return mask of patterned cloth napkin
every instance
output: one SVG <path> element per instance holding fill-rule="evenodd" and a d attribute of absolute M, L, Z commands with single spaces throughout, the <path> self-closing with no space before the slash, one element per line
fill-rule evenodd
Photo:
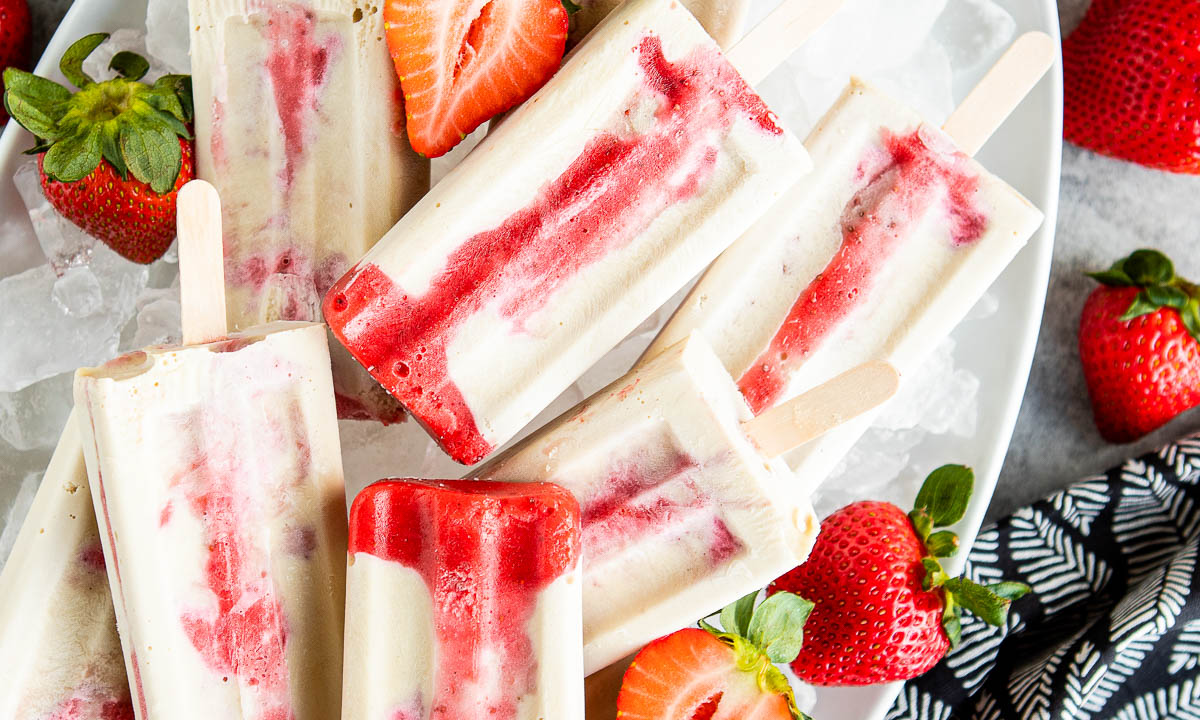
<path fill-rule="evenodd" d="M 1015 602 L 1007 625 L 996 629 L 964 616 L 962 644 L 930 673 L 906 684 L 887 720 L 1066 720 L 1200 719 L 1200 585 L 1197 581 L 1197 551 L 1200 538 L 1200 434 L 1132 460 L 1021 510 L 982 532 L 969 556 L 966 572 L 976 581 L 1020 580 L 1034 587 L 1034 595 Z"/>

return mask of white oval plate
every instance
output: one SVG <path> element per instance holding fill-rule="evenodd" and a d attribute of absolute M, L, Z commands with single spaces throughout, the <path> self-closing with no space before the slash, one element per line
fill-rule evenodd
<path fill-rule="evenodd" d="M 966 439 L 949 435 L 930 435 L 911 452 L 912 465 L 930 467 L 949 461 L 971 464 L 976 470 L 976 493 L 958 532 L 965 548 L 972 545 L 989 504 L 1020 407 L 1039 330 L 1053 245 L 1060 174 L 1062 97 L 1060 62 L 1006 122 L 979 155 L 980 161 L 1044 211 L 1047 220 L 989 292 L 1000 301 L 998 310 L 981 321 L 965 323 L 955 331 L 955 363 L 980 378 L 978 426 L 973 436 Z M 39 74 L 59 79 L 57 60 L 73 41 L 88 33 L 144 26 L 145 0 L 78 0 L 67 13 L 36 69 Z M 883 717 L 899 691 L 900 684 L 863 688 L 819 688 L 812 715 L 819 720 L 870 720 Z M 25 213 L 11 178 L 31 137 L 12 122 L 0 138 L 0 213 L 7 218 Z M 1016 20 L 1018 33 L 1039 29 L 1059 39 L 1057 8 L 1051 0 L 997 0 Z M 38 246 L 0 241 L 0 266 L 6 274 L 43 262 Z M 947 569 L 957 572 L 965 551 Z M 754 0 L 759 5 L 771 6 L 778 0 Z M 763 8 L 751 8 L 751 17 L 761 16 Z"/>

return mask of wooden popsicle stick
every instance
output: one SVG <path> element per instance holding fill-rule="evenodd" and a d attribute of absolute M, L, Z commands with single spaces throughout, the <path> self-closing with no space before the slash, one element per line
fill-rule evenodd
<path fill-rule="evenodd" d="M 726 52 L 726 57 L 751 86 L 757 85 L 789 57 L 840 8 L 845 0 L 784 0 L 781 4 Z"/>
<path fill-rule="evenodd" d="M 193 180 L 180 189 L 177 199 L 177 224 L 183 339 L 184 344 L 199 344 L 225 336 L 227 331 L 220 199 L 215 188 L 204 180 Z"/>
<path fill-rule="evenodd" d="M 899 385 L 899 375 L 891 364 L 880 360 L 860 365 L 742 424 L 743 431 L 767 457 L 775 457 L 812 440 L 834 428 L 876 407 L 894 395 Z"/>
<path fill-rule="evenodd" d="M 1001 124 L 1032 89 L 1053 64 L 1057 54 L 1057 46 L 1051 37 L 1044 33 L 1034 31 L 1020 36 L 973 89 L 947 120 L 942 128 L 955 142 L 961 151 L 973 157 Z"/>

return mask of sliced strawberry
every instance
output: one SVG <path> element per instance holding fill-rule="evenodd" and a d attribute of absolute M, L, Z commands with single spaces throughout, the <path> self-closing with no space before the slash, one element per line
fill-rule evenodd
<path fill-rule="evenodd" d="M 387 41 L 402 85 L 410 144 L 418 152 L 431 158 L 444 154 L 482 123 L 527 99 L 553 75 L 562 60 L 568 29 L 568 17 L 561 0 L 392 0 L 384 7 Z"/>
<path fill-rule="evenodd" d="M 648 645 L 639 653 L 627 672 L 617 703 L 620 719 L 625 720 L 762 720 L 776 718 L 788 720 L 792 717 L 786 696 L 761 692 L 755 675 L 738 669 L 735 649 L 704 629 L 688 628 L 659 639 Z"/>

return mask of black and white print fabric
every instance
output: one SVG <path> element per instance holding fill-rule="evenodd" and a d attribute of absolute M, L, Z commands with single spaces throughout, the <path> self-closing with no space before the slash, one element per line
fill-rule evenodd
<path fill-rule="evenodd" d="M 1200 532 L 1200 435 L 1135 459 L 1021 510 L 982 532 L 969 557 L 966 572 L 976 581 L 1020 580 L 1033 586 L 1033 594 L 1015 603 L 1006 627 L 994 628 L 964 616 L 962 644 L 930 673 L 906 684 L 887 720 L 1200 720 L 1200 583 L 1197 578 L 1197 551 Z"/>

